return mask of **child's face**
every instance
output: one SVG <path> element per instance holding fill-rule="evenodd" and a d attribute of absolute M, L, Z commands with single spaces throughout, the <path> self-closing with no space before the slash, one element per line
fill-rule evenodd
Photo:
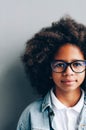
<path fill-rule="evenodd" d="M 68 92 L 73 91 L 80 90 L 80 86 L 84 80 L 85 76 L 85 71 L 81 73 L 76 73 L 71 70 L 70 66 L 68 66 L 66 70 L 64 72 L 60 73 L 56 73 L 52 71 L 52 77 L 54 82 L 56 86 L 56 90 L 58 91 L 59 90 L 63 92 Z M 79 48 L 77 46 L 69 44 L 67 44 L 63 46 L 61 47 L 60 47 L 59 51 L 55 54 L 54 59 L 57 60 L 62 60 L 66 62 L 71 62 L 77 60 L 85 60 L 83 55 Z"/>

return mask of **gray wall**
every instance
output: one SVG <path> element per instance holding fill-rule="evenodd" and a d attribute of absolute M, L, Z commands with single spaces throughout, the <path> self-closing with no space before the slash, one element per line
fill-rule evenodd
<path fill-rule="evenodd" d="M 45 26 L 47 26 L 51 24 L 51 22 L 58 20 L 59 18 L 65 14 L 69 14 L 75 19 L 80 22 L 84 23 L 86 26 L 86 14 L 85 16 L 86 8 L 86 1 L 84 0 L 33 0 L 0 0 L 0 130 L 14 130 L 16 129 L 16 125 L 19 117 L 24 108 L 31 102 L 36 99 L 38 95 L 37 94 L 31 87 L 31 86 L 26 77 L 23 66 L 21 62 L 20 57 L 22 54 L 25 47 L 25 42 L 35 33 L 40 29 Z"/>

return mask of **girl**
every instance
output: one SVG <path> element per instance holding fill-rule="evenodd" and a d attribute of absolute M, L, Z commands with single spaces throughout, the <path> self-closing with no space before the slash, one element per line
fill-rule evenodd
<path fill-rule="evenodd" d="M 54 23 L 53 22 L 51 27 L 44 28 L 39 32 L 35 34 L 35 36 L 26 43 L 26 47 L 25 52 L 23 56 L 23 62 L 25 66 L 26 72 L 30 79 L 32 86 L 38 90 L 39 94 L 41 94 L 41 98 L 28 106 L 24 111 L 21 116 L 18 123 L 17 130 L 86 130 L 86 93 L 85 95 L 86 86 L 85 81 L 86 83 L 86 78 L 85 74 L 86 68 L 86 27 L 83 25 L 76 22 L 76 21 L 69 17 L 62 17 L 58 22 Z"/>

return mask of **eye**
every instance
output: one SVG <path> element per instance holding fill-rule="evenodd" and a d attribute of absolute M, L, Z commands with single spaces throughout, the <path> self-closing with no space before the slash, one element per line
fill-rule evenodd
<path fill-rule="evenodd" d="M 83 66 L 84 65 L 83 62 L 74 62 L 73 65 L 75 67 Z"/>
<path fill-rule="evenodd" d="M 55 67 L 61 68 L 59 67 L 64 68 L 65 66 L 65 64 L 61 62 L 59 63 L 57 63 L 56 62 Z"/>

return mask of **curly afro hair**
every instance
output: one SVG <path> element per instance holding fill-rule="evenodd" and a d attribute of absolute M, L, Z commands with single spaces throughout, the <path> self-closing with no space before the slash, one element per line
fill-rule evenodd
<path fill-rule="evenodd" d="M 49 27 L 44 28 L 40 31 L 34 35 L 35 36 L 28 41 L 27 40 L 25 51 L 22 57 L 22 60 L 25 66 L 25 69 L 27 74 L 30 79 L 32 86 L 38 90 L 39 94 L 44 95 L 54 86 L 54 82 L 53 81 L 50 77 L 51 77 L 51 65 L 50 65 L 56 52 L 59 48 L 65 44 L 69 43 L 75 45 L 80 48 L 86 60 L 86 29 L 85 25 L 78 23 L 73 19 L 71 17 L 67 16 L 68 17 L 63 17 L 57 22 L 51 23 L 53 24 Z M 83 83 L 81 86 L 85 91 L 85 79 Z"/>

